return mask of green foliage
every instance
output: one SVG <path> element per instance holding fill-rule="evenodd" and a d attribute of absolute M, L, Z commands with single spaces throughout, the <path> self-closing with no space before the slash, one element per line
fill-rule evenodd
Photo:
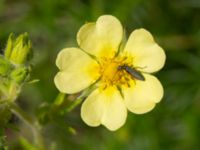
<path fill-rule="evenodd" d="M 0 132 L 2 136 L 3 132 L 3 129 L 6 127 L 9 120 L 11 116 L 11 115 L 8 104 L 5 102 L 0 101 L 0 126 L 1 132 Z"/>
<path fill-rule="evenodd" d="M 7 149 L 5 148 L 4 147 L 5 135 L 3 134 L 3 130 L 12 126 L 14 127 L 13 125 L 8 123 L 11 117 L 12 106 L 14 102 L 18 96 L 21 90 L 22 85 L 26 82 L 29 76 L 30 71 L 29 67 L 26 63 L 28 60 L 29 51 L 31 50 L 30 40 L 28 40 L 28 36 L 26 32 L 25 34 L 19 36 L 15 41 L 12 33 L 11 36 L 10 34 L 5 51 L 3 56 L 0 53 L 0 128 L 1 132 L 0 141 L 0 148 L 3 149 Z"/>
<path fill-rule="evenodd" d="M 38 148 L 33 145 L 28 141 L 26 139 L 22 137 L 19 139 L 19 141 L 21 145 L 23 150 L 38 150 Z"/>
<path fill-rule="evenodd" d="M 29 39 L 28 38 L 28 34 L 24 33 L 15 39 L 14 35 L 10 34 L 4 53 L 4 55 L 0 55 L 0 101 L 14 101 L 17 97 L 21 89 L 21 87 L 27 80 L 29 76 L 30 71 L 30 67 L 31 66 L 26 63 L 30 60 L 30 54 L 32 54 L 31 47 L 31 43 Z"/>
<path fill-rule="evenodd" d="M 8 150 L 8 149 L 5 143 L 6 143 L 5 140 L 6 142 L 5 138 L 7 137 L 5 137 L 3 128 L 0 128 L 0 150 Z"/>

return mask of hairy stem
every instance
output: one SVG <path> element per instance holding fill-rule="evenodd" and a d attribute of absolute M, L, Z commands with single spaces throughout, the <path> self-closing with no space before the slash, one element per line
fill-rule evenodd
<path fill-rule="evenodd" d="M 45 150 L 45 148 L 43 138 L 40 132 L 39 126 L 37 122 L 29 115 L 25 112 L 15 103 L 10 103 L 10 107 L 12 112 L 13 113 L 17 116 L 26 124 L 31 128 L 34 138 L 34 141 L 37 146 L 38 146 L 39 150 Z"/>
<path fill-rule="evenodd" d="M 69 105 L 65 111 L 66 112 L 70 112 L 80 104 L 95 88 L 96 90 L 96 84 L 94 84 L 92 85 L 86 89 L 83 93 L 74 100 L 73 101 L 70 106 Z"/>

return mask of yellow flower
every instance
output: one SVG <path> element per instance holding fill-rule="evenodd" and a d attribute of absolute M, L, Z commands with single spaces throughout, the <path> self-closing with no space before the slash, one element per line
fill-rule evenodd
<path fill-rule="evenodd" d="M 82 105 L 81 112 L 81 116 L 83 120 L 87 125 L 95 127 L 101 124 L 108 128 L 110 130 L 116 130 L 122 126 L 125 123 L 127 115 L 127 110 L 137 114 L 142 114 L 148 112 L 154 108 L 156 104 L 163 98 L 163 87 L 157 78 L 149 74 L 160 70 L 164 65 L 166 57 L 162 48 L 157 44 L 155 42 L 151 34 L 146 29 L 138 29 L 133 31 L 124 47 L 122 46 L 124 37 L 122 25 L 118 19 L 110 15 L 104 15 L 99 17 L 96 23 L 87 23 L 81 27 L 77 35 L 78 44 L 80 48 L 66 48 L 60 51 L 56 60 L 56 65 L 60 70 L 55 77 L 54 81 L 56 86 L 61 92 L 71 94 L 79 92 L 90 86 L 97 81 L 97 88 L 85 100 Z"/>

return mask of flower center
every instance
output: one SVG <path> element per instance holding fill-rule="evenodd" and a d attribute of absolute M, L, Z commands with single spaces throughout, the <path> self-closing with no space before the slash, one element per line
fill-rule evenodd
<path fill-rule="evenodd" d="M 121 57 L 119 56 L 115 58 L 102 58 L 100 62 L 101 65 L 100 66 L 101 82 L 103 86 L 103 88 L 107 88 L 105 87 L 116 85 L 116 86 L 123 85 L 129 86 L 129 82 L 132 78 L 125 70 L 119 69 L 119 65 L 120 66 L 126 65 L 131 66 L 131 63 L 132 59 L 127 57 Z"/>

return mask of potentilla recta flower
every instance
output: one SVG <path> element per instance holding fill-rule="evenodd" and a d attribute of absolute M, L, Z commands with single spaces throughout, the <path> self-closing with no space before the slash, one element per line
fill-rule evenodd
<path fill-rule="evenodd" d="M 152 35 L 146 29 L 137 29 L 132 32 L 128 40 L 124 43 L 124 32 L 121 24 L 119 20 L 113 16 L 109 15 L 104 15 L 99 17 L 97 21 L 83 25 L 78 32 L 77 37 L 79 48 L 73 47 L 69 48 L 65 48 L 59 52 L 56 60 L 56 64 L 60 71 L 57 74 L 54 79 L 56 87 L 63 93 L 72 94 L 82 91 L 91 85 L 95 83 L 97 87 L 84 101 L 81 108 L 81 116 L 83 120 L 87 125 L 95 127 L 101 124 L 108 128 L 110 130 L 116 130 L 122 126 L 125 122 L 127 117 L 127 110 L 137 114 L 142 114 L 148 112 L 154 108 L 156 104 L 163 98 L 163 87 L 157 78 L 149 73 L 158 72 L 164 65 L 166 57 L 163 50 L 154 40 Z"/>

